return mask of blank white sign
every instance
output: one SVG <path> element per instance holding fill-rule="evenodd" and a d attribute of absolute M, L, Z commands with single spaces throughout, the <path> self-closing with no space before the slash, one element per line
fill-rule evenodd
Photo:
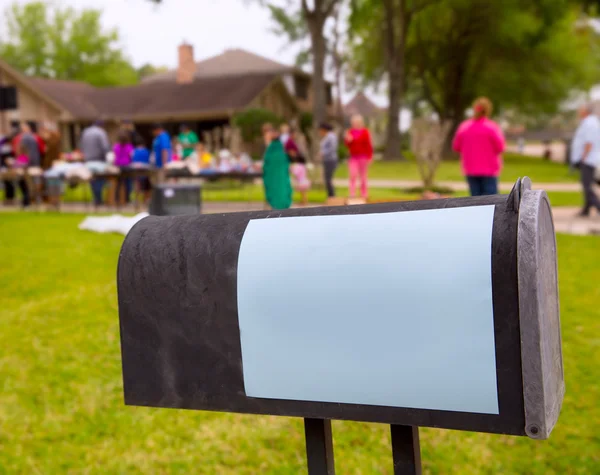
<path fill-rule="evenodd" d="M 249 397 L 413 408 L 498 414 L 492 294 L 491 247 L 494 206 L 470 207 L 393 213 L 260 219 L 250 221 L 243 237 L 238 264 L 238 307 L 245 391 Z"/>

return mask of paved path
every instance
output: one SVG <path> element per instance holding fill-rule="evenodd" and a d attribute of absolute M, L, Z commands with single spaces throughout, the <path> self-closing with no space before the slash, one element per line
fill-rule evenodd
<path fill-rule="evenodd" d="M 577 218 L 578 208 L 570 207 L 554 207 L 553 211 L 555 227 L 556 231 L 561 233 L 578 234 L 589 234 L 600 235 L 600 215 L 594 214 L 589 218 Z M 265 209 L 264 203 L 256 202 L 205 202 L 203 205 L 203 212 L 208 214 L 213 213 L 223 213 L 243 211 L 252 211 Z M 70 213 L 93 214 L 92 207 L 77 203 L 64 203 L 60 212 Z M 123 213 L 132 214 L 136 211 L 131 207 L 127 207 L 119 211 L 112 209 L 104 208 L 100 209 L 98 213 L 107 214 Z M 0 211 L 19 211 L 18 207 L 4 207 L 0 206 Z M 39 212 L 34 208 L 25 212 L 29 213 L 34 213 Z"/>
<path fill-rule="evenodd" d="M 553 210 L 554 223 L 556 232 L 581 235 L 600 235 L 600 214 L 592 212 L 591 217 L 583 218 L 577 216 L 581 208 L 569 207 L 555 207 Z"/>
<path fill-rule="evenodd" d="M 369 186 L 375 188 L 398 188 L 405 189 L 422 187 L 422 182 L 413 180 L 369 179 Z M 579 183 L 537 183 L 533 182 L 533 189 L 543 189 L 547 191 L 564 192 L 577 192 L 581 191 L 581 187 Z M 450 188 L 455 191 L 464 191 L 468 190 L 467 182 L 445 181 L 439 181 L 435 184 L 442 187 Z M 500 191 L 510 191 L 515 183 L 500 183 Z M 348 179 L 336 179 L 334 182 L 336 186 L 344 187 L 348 186 Z"/>

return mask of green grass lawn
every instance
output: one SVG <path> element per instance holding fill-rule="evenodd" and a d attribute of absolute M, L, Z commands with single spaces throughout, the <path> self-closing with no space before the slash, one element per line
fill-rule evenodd
<path fill-rule="evenodd" d="M 207 202 L 244 202 L 248 201 L 259 202 L 265 202 L 264 188 L 260 185 L 241 185 L 236 182 L 218 185 L 209 184 L 203 188 L 203 194 L 202 199 Z M 381 188 L 371 187 L 369 191 L 370 199 L 375 201 L 384 200 L 418 200 L 422 194 L 413 191 L 396 188 Z M 580 206 L 582 202 L 582 196 L 580 192 L 547 192 L 553 206 Z M 92 200 L 87 188 L 83 185 L 72 189 L 67 189 L 64 198 L 64 202 L 83 202 Z M 325 189 L 321 186 L 317 186 L 309 191 L 308 199 L 311 204 L 317 204 L 324 203 L 326 199 Z M 348 196 L 348 187 L 337 187 L 338 196 Z M 452 197 L 461 197 L 468 196 L 468 191 L 458 191 L 451 194 Z M 300 193 L 294 193 L 294 202 L 298 204 L 301 200 Z"/>
<path fill-rule="evenodd" d="M 504 157 L 504 165 L 500 180 L 504 182 L 513 182 L 520 177 L 529 176 L 534 183 L 577 182 L 578 174 L 569 172 L 568 167 L 562 163 L 548 162 L 539 157 L 533 157 L 507 153 Z M 417 166 L 411 154 L 407 153 L 407 161 L 376 161 L 370 166 L 369 177 L 374 179 L 420 180 Z M 464 181 L 458 160 L 442 162 L 436 176 L 436 181 Z M 339 178 L 348 176 L 347 166 L 342 165 L 335 175 Z"/>
<path fill-rule="evenodd" d="M 0 398 L 0 474 L 124 473 L 163 474 L 306 474 L 302 422 L 296 419 L 128 407 L 123 404 L 115 275 L 121 236 L 101 235 L 78 231 L 79 215 L 1 213 L 0 218 Z M 600 369 L 600 240 L 596 237 L 562 236 L 558 238 L 562 323 L 567 392 L 561 417 L 549 441 L 540 442 L 522 438 L 429 429 L 421 429 L 425 474 L 599 474 L 600 460 Z M 384 425 L 334 422 L 336 465 L 340 474 L 392 474 L 389 429 Z"/>

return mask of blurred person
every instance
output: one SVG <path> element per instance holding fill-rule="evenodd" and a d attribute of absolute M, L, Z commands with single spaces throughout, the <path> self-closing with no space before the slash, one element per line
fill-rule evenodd
<path fill-rule="evenodd" d="M 355 198 L 356 184 L 357 179 L 360 178 L 361 186 L 361 197 L 367 200 L 368 194 L 368 167 L 373 158 L 373 147 L 370 132 L 365 126 L 363 116 L 356 114 L 351 117 L 351 128 L 345 132 L 345 143 L 348 148 L 350 157 L 349 160 L 350 188 L 349 193 L 351 198 Z"/>
<path fill-rule="evenodd" d="M 6 168 L 10 168 L 14 162 L 14 157 L 17 152 L 14 148 L 14 139 L 19 133 L 19 129 L 14 127 L 9 134 L 0 139 L 0 167 Z M 14 184 L 12 179 L 3 179 L 4 195 L 4 204 L 9 206 L 14 204 L 15 192 Z"/>
<path fill-rule="evenodd" d="M 28 160 L 28 166 L 33 167 L 41 167 L 41 162 L 42 148 L 40 145 L 40 139 L 33 133 L 28 123 L 21 123 L 21 133 L 19 137 L 17 149 L 27 156 Z"/>
<path fill-rule="evenodd" d="M 85 128 L 81 136 L 79 148 L 86 162 L 106 162 L 106 156 L 110 150 L 110 143 L 106 132 L 103 127 L 103 121 L 97 120 L 90 126 Z M 103 190 L 105 183 L 105 179 L 91 178 L 90 185 L 92 192 L 95 206 L 99 206 L 103 204 Z"/>
<path fill-rule="evenodd" d="M 251 157 L 248 153 L 244 152 L 237 152 L 236 157 L 237 163 L 241 171 L 251 171 L 253 166 L 253 162 Z"/>
<path fill-rule="evenodd" d="M 124 133 L 124 134 L 128 135 L 128 139 L 131 144 L 136 144 L 137 140 L 141 138 L 140 134 L 136 131 L 134 123 L 130 120 L 125 120 L 121 122 L 120 133 Z"/>
<path fill-rule="evenodd" d="M 279 138 L 282 144 L 285 146 L 290 137 L 290 133 L 291 129 L 289 125 L 286 123 L 284 123 L 280 125 L 279 134 Z"/>
<path fill-rule="evenodd" d="M 551 140 L 547 139 L 543 141 L 544 148 L 543 155 L 543 159 L 546 160 L 551 160 L 552 158 L 552 146 L 551 148 L 552 143 Z"/>
<path fill-rule="evenodd" d="M 200 168 L 205 169 L 215 168 L 215 162 L 214 158 L 212 154 L 206 150 L 205 143 L 199 142 L 196 148 L 196 152 L 198 156 L 198 164 Z"/>
<path fill-rule="evenodd" d="M 61 135 L 57 124 L 53 122 L 48 122 L 43 124 L 40 135 L 44 142 L 46 147 L 46 151 L 42 158 L 41 169 L 46 171 L 52 168 L 54 162 L 60 160 L 62 146 L 61 139 Z M 42 183 L 44 201 L 58 207 L 59 203 L 59 197 L 56 190 L 59 189 L 55 184 L 54 189 L 45 179 Z"/>
<path fill-rule="evenodd" d="M 34 138 L 37 144 L 40 159 L 30 166 L 41 166 L 42 158 L 46 151 L 46 146 L 45 142 L 38 134 L 34 133 L 30 125 L 26 122 L 22 122 L 19 126 L 18 132 L 15 135 L 12 141 L 12 147 L 15 152 L 19 150 L 20 142 L 24 135 L 27 134 L 29 141 L 30 136 Z M 29 143 L 28 148 L 32 145 Z"/>
<path fill-rule="evenodd" d="M 236 162 L 234 157 L 229 150 L 223 149 L 218 154 L 219 163 L 217 168 L 219 172 L 224 173 L 228 173 L 232 171 L 235 167 Z"/>
<path fill-rule="evenodd" d="M 28 167 L 39 167 L 41 162 L 40 148 L 38 139 L 33 133 L 28 123 L 24 122 L 20 124 L 20 129 L 13 139 L 12 144 L 12 148 L 14 159 L 8 159 L 7 164 L 10 168 L 17 169 L 25 169 Z M 30 198 L 31 190 L 26 176 L 20 175 L 17 180 L 17 183 L 22 195 L 22 206 L 25 208 L 30 205 Z M 14 188 L 11 182 L 10 189 L 6 190 L 11 202 L 14 198 Z"/>
<path fill-rule="evenodd" d="M 41 138 L 33 132 L 29 124 L 24 121 L 21 125 L 21 134 L 18 143 L 18 148 L 19 152 L 17 156 L 17 165 L 25 168 L 30 167 L 41 167 L 42 157 L 45 151 L 45 144 Z M 23 178 L 24 184 L 19 183 L 23 193 L 23 206 L 26 207 L 30 205 L 30 196 L 32 191 L 37 198 L 41 198 L 42 192 L 42 186 L 43 180 L 38 176 L 30 176 Z"/>
<path fill-rule="evenodd" d="M 311 182 L 308 177 L 308 173 L 306 165 L 306 161 L 304 157 L 300 155 L 297 155 L 290 159 L 292 164 L 290 168 L 291 174 L 294 180 L 294 189 L 301 194 L 301 204 L 305 207 L 308 203 L 308 192 L 311 186 Z"/>
<path fill-rule="evenodd" d="M 469 187 L 472 196 L 491 195 L 498 193 L 498 178 L 502 165 L 502 154 L 505 149 L 505 139 L 500 126 L 489 118 L 492 112 L 492 104 L 485 96 L 475 100 L 473 107 L 473 118 L 464 121 L 459 127 L 453 140 L 453 149 L 460 154 L 463 173 L 467 180 Z"/>
<path fill-rule="evenodd" d="M 171 147 L 171 141 L 168 133 L 162 124 L 156 123 L 153 127 L 153 133 L 154 139 L 153 143 L 154 163 L 158 171 L 158 181 L 163 182 L 166 178 L 164 166 L 171 161 L 172 152 Z"/>
<path fill-rule="evenodd" d="M 190 157 L 195 151 L 199 141 L 197 134 L 192 130 L 188 124 L 181 124 L 181 131 L 178 138 L 182 148 L 182 159 L 186 159 Z"/>
<path fill-rule="evenodd" d="M 60 159 L 61 149 L 61 135 L 56 124 L 51 123 L 44 125 L 40 133 L 41 137 L 45 143 L 46 148 L 46 152 L 42 159 L 42 169 L 47 170 L 51 168 L 53 162 Z"/>
<path fill-rule="evenodd" d="M 522 155 L 524 154 L 525 148 L 525 141 L 524 137 L 519 137 L 517 141 L 518 153 Z"/>
<path fill-rule="evenodd" d="M 302 155 L 298 146 L 297 142 L 296 133 L 296 129 L 290 128 L 287 134 L 287 140 L 284 141 L 284 134 L 280 135 L 280 140 L 284 147 L 284 149 L 289 158 L 291 162 L 296 158 Z"/>
<path fill-rule="evenodd" d="M 591 209 L 593 207 L 600 212 L 600 201 L 598 197 L 594 192 L 592 188 L 596 169 L 600 164 L 600 121 L 593 111 L 591 105 L 584 105 L 579 109 L 578 114 L 581 121 L 575 133 L 571 146 L 572 163 L 576 165 L 580 170 L 582 187 L 584 196 L 584 207 L 578 215 L 582 217 L 588 217 Z"/>
<path fill-rule="evenodd" d="M 130 140 L 131 140 L 131 134 L 121 131 L 116 142 L 113 147 L 113 151 L 115 158 L 113 164 L 122 170 L 130 166 L 132 161 L 132 156 L 134 152 L 134 147 Z M 129 178 L 119 177 L 115 191 L 115 202 L 120 204 L 120 197 L 121 189 L 124 188 L 124 201 L 128 203 L 131 192 L 131 179 Z"/>
<path fill-rule="evenodd" d="M 323 166 L 324 180 L 329 198 L 335 197 L 335 189 L 333 183 L 333 177 L 338 164 L 338 139 L 331 125 L 326 123 L 321 123 L 319 129 L 319 133 L 321 138 L 320 147 L 320 153 Z"/>
<path fill-rule="evenodd" d="M 171 161 L 176 162 L 176 161 L 180 161 L 182 158 L 182 152 L 183 150 L 178 138 L 179 137 L 172 137 L 171 140 Z"/>
<path fill-rule="evenodd" d="M 150 167 L 150 153 L 141 137 L 138 137 L 132 157 L 132 163 L 142 167 Z M 143 201 L 146 205 L 150 201 L 151 187 L 150 179 L 146 175 L 141 177 L 137 177 L 135 184 L 138 196 L 143 196 Z"/>
<path fill-rule="evenodd" d="M 290 207 L 292 202 L 292 191 L 289 172 L 289 161 L 281 141 L 279 140 L 277 131 L 271 124 L 267 123 L 262 126 L 263 137 L 266 148 L 263 160 L 263 181 L 266 199 L 271 208 L 276 209 L 286 209 Z"/>
<path fill-rule="evenodd" d="M 15 169 L 26 169 L 29 165 L 30 160 L 29 155 L 30 151 L 24 143 L 25 142 L 21 141 L 18 144 L 18 148 L 15 152 L 15 158 L 9 161 L 10 168 Z M 17 180 L 17 184 L 21 192 L 22 198 L 22 207 L 27 208 L 30 204 L 30 190 L 26 177 L 20 174 Z M 13 190 L 13 200 L 14 198 L 14 188 Z"/>

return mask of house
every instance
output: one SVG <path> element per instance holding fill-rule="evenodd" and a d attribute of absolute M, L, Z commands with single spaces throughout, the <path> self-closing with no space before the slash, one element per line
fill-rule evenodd
<path fill-rule="evenodd" d="M 366 127 L 370 130 L 375 148 L 376 147 L 384 146 L 387 120 L 386 115 L 386 110 L 379 107 L 375 104 L 361 91 L 356 94 L 348 103 L 344 105 L 344 109 L 345 121 L 349 124 L 351 117 L 356 114 L 361 115 L 364 119 Z"/>
<path fill-rule="evenodd" d="M 98 88 L 82 82 L 36 78 L 23 75 L 0 59 L 0 85 L 17 87 L 18 109 L 0 113 L 0 134 L 5 134 L 21 121 L 31 122 L 34 128 L 48 122 L 57 124 L 60 128 L 65 151 L 74 148 L 82 128 L 99 118 L 105 121 L 109 133 L 114 139 L 121 121 L 131 119 L 142 136 L 150 138 L 151 123 L 162 122 L 172 134 L 183 121 L 199 134 L 229 124 L 234 114 L 247 108 L 265 108 L 288 120 L 292 120 L 311 107 L 311 75 L 298 68 L 282 64 L 241 49 L 233 49 L 199 62 L 195 62 L 193 48 L 190 44 L 181 44 L 178 49 L 178 68 L 151 76 L 135 86 Z M 329 102 L 332 103 L 331 85 L 327 84 Z"/>
<path fill-rule="evenodd" d="M 192 46 L 184 43 L 179 47 L 178 68 L 164 72 L 154 74 L 143 79 L 141 83 L 171 83 L 187 79 L 192 76 L 194 80 L 210 78 L 235 77 L 246 77 L 259 74 L 280 77 L 290 93 L 295 99 L 301 112 L 310 112 L 312 107 L 312 76 L 300 68 L 283 64 L 242 49 L 228 49 L 224 53 L 196 62 Z M 334 115 L 333 104 L 332 84 L 327 81 L 326 86 L 327 101 L 329 108 L 329 114 Z M 263 104 L 268 108 L 269 104 Z"/>

